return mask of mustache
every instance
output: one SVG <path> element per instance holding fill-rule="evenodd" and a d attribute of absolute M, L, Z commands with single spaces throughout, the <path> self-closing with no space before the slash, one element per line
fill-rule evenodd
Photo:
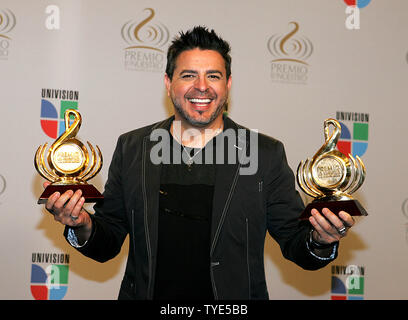
<path fill-rule="evenodd" d="M 194 88 L 186 93 L 184 97 L 187 99 L 199 98 L 203 99 L 204 98 L 208 99 L 215 100 L 217 97 L 216 93 L 211 90 L 209 88 L 204 91 L 199 90 Z"/>

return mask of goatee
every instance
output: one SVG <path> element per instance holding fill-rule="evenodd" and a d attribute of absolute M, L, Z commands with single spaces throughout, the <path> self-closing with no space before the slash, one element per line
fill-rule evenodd
<path fill-rule="evenodd" d="M 196 127 L 204 127 L 211 123 L 225 110 L 227 110 L 228 105 L 227 101 L 222 101 L 217 107 L 215 111 L 211 114 L 209 118 L 205 120 L 200 120 L 192 118 L 194 117 L 189 116 L 187 112 L 182 108 L 181 104 L 177 103 L 178 102 L 172 99 L 173 104 L 176 110 L 183 119 L 188 122 L 191 126 Z M 201 115 L 205 112 L 197 112 Z"/>

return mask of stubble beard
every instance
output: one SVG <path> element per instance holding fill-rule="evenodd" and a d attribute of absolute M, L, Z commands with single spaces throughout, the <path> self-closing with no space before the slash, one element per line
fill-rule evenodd
<path fill-rule="evenodd" d="M 194 127 L 202 128 L 205 127 L 210 124 L 225 110 L 226 110 L 228 102 L 227 101 L 228 97 L 225 97 L 218 105 L 216 109 L 210 116 L 208 119 L 205 119 L 201 120 L 195 119 L 186 112 L 186 111 L 178 101 L 172 97 L 171 99 L 175 108 L 175 109 L 182 118 L 189 124 Z M 197 111 L 201 116 L 204 112 Z"/>

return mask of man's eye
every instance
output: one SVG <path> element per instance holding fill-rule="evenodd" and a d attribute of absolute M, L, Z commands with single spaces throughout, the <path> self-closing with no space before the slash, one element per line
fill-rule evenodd
<path fill-rule="evenodd" d="M 221 76 L 214 74 L 210 75 L 207 77 L 212 80 L 217 80 L 221 79 Z"/>
<path fill-rule="evenodd" d="M 183 74 L 181 77 L 181 78 L 186 79 L 192 78 L 195 76 L 192 74 Z"/>

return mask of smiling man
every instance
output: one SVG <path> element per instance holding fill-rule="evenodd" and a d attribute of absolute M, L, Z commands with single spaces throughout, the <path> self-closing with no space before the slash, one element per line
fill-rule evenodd
<path fill-rule="evenodd" d="M 227 107 L 228 95 L 231 85 L 231 67 L 230 46 L 213 31 L 203 27 L 195 27 L 174 39 L 168 51 L 165 84 L 168 94 L 174 105 L 174 117 L 124 134 L 120 136 L 113 156 L 104 193 L 104 202 L 94 205 L 95 214 L 90 214 L 83 209 L 84 200 L 80 191 L 53 194 L 48 200 L 46 207 L 58 221 L 66 225 L 65 235 L 70 244 L 87 256 L 101 262 L 111 259 L 119 253 L 126 235 L 130 235 L 129 256 L 119 295 L 120 299 L 196 300 L 229 299 L 268 299 L 264 267 L 264 240 L 267 232 L 278 242 L 285 257 L 305 269 L 314 270 L 325 266 L 337 256 L 338 242 L 354 224 L 352 217 L 343 211 L 337 216 L 325 208 L 320 212 L 313 210 L 309 222 L 300 222 L 299 217 L 304 208 L 301 198 L 295 189 L 294 175 L 287 163 L 283 144 L 274 138 L 259 134 L 255 144 L 248 143 L 249 130 L 236 123 L 222 113 Z M 168 133 L 168 140 L 163 136 L 161 143 L 168 144 L 174 152 L 169 163 L 152 162 L 151 153 L 158 142 L 152 138 L 158 130 Z M 243 165 L 235 155 L 256 153 L 257 171 L 243 176 L 240 170 Z M 201 155 L 205 162 L 194 161 Z M 185 160 L 181 164 L 176 158 Z M 215 158 L 225 160 L 218 163 Z"/>
<path fill-rule="evenodd" d="M 223 57 L 217 51 L 209 50 L 203 50 L 196 48 L 181 53 L 178 57 L 176 66 L 173 72 L 165 75 L 165 82 L 168 94 L 171 98 L 175 108 L 175 120 L 181 121 L 183 128 L 194 127 L 216 128 L 221 127 L 223 122 L 221 116 L 227 104 L 228 95 L 231 85 L 231 76 L 227 74 Z"/>

